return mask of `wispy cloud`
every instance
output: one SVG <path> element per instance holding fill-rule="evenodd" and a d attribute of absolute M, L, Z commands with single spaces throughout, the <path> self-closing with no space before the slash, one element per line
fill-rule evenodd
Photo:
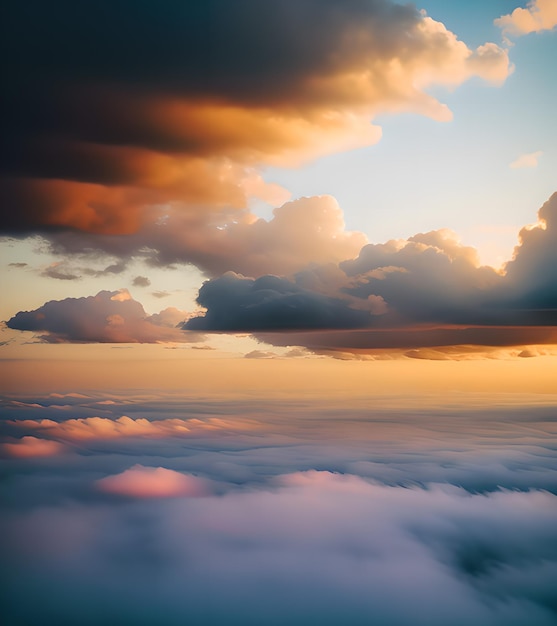
<path fill-rule="evenodd" d="M 543 153 L 542 151 L 536 151 L 536 152 L 521 154 L 517 159 L 510 163 L 509 167 L 513 169 L 530 168 L 534 168 L 538 166 L 539 160 Z"/>

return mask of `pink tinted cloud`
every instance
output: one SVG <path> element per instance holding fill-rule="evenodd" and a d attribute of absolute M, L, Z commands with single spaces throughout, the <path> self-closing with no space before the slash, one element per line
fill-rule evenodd
<path fill-rule="evenodd" d="M 242 419 L 236 420 L 226 420 L 219 418 L 210 418 L 206 420 L 192 419 L 187 420 L 175 418 L 155 421 L 150 421 L 144 418 L 138 418 L 134 419 L 124 415 L 114 420 L 109 418 L 95 417 L 70 419 L 60 422 L 48 419 L 38 420 L 12 420 L 10 424 L 22 429 L 41 432 L 53 438 L 74 441 L 115 439 L 136 437 L 143 438 L 157 439 L 188 436 L 200 431 L 212 431 L 253 429 L 258 423 L 254 421 Z"/>
<path fill-rule="evenodd" d="M 208 495 L 209 491 L 206 481 L 190 475 L 185 475 L 178 472 L 161 467 L 147 467 L 137 464 L 119 474 L 111 475 L 99 480 L 95 484 L 97 489 L 105 493 L 136 498 L 194 497 Z"/>
<path fill-rule="evenodd" d="M 65 451 L 65 446 L 59 442 L 41 439 L 33 436 L 25 436 L 15 442 L 8 442 L 0 444 L 0 448 L 6 456 L 17 458 L 28 458 L 54 456 Z"/>

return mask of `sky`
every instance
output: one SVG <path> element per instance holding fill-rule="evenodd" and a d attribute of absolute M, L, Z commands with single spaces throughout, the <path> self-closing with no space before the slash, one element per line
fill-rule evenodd
<path fill-rule="evenodd" d="M 32 0 L 7 6 L 0 28 L 0 53 L 8 61 L 3 77 L 0 248 L 0 454 L 6 510 L 0 517 L 0 534 L 8 565 L 2 581 L 10 625 L 76 623 L 99 624 L 116 614 L 121 624 L 249 624 L 318 623 L 445 624 L 555 624 L 557 607 L 549 583 L 557 568 L 556 502 L 557 312 L 557 79 L 557 0 L 477 0 L 402 4 L 389 0 L 227 0 L 100 1 L 92 5 Z"/>

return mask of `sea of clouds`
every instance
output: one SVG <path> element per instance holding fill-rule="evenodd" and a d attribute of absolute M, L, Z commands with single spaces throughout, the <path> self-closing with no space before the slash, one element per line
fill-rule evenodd
<path fill-rule="evenodd" d="M 425 407 L 367 400 L 348 407 L 317 400 L 185 399 L 176 394 L 124 396 L 71 393 L 37 397 L 7 397 L 0 406 L 2 468 L 0 532 L 4 565 L 1 592 L 7 626 L 80 624 L 243 625 L 280 624 L 483 625 L 549 625 L 557 623 L 557 493 L 555 405 L 541 402 L 457 403 Z"/>

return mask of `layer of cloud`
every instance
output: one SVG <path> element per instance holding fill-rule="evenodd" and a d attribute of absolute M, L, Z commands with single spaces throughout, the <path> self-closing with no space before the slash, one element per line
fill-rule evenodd
<path fill-rule="evenodd" d="M 105 440 L 127 438 L 138 438 L 153 439 L 179 437 L 187 437 L 198 432 L 232 430 L 255 429 L 258 424 L 252 420 L 242 419 L 230 420 L 215 418 L 209 418 L 202 420 L 196 418 L 184 419 L 164 419 L 153 421 L 143 418 L 132 418 L 128 416 L 121 416 L 114 419 L 94 416 L 94 417 L 68 419 L 60 422 L 51 419 L 29 420 L 14 420 L 8 423 L 17 430 L 30 431 L 63 441 L 71 441 L 76 442 L 92 440 Z"/>
<path fill-rule="evenodd" d="M 535 151 L 537 152 L 521 154 L 517 159 L 510 163 L 509 167 L 512 169 L 530 168 L 534 168 L 538 166 L 538 162 L 543 153 L 542 151 Z"/>
<path fill-rule="evenodd" d="M 527 4 L 527 8 L 517 7 L 511 14 L 507 14 L 495 20 L 495 24 L 501 28 L 505 35 L 522 36 L 534 32 L 540 32 L 546 30 L 552 30 L 557 24 L 557 5 L 554 0 L 532 0 Z"/>
<path fill-rule="evenodd" d="M 109 494 L 134 498 L 151 498 L 188 497 L 206 495 L 208 491 L 207 482 L 193 476 L 187 476 L 178 472 L 161 467 L 145 467 L 141 465 L 136 465 L 121 473 L 100 479 L 95 484 L 97 489 Z"/>
<path fill-rule="evenodd" d="M 257 197 L 277 207 L 287 199 L 287 191 L 262 179 L 262 165 L 295 165 L 310 157 L 378 142 L 381 130 L 369 123 L 378 113 L 412 111 L 440 120 L 450 119 L 450 111 L 428 92 L 433 85 L 453 87 L 476 75 L 498 85 L 511 71 L 506 51 L 489 42 L 473 51 L 442 25 L 410 5 L 402 6 L 387 0 L 304 0 L 297 2 L 243 0 L 231 6 L 216 0 L 196 5 L 164 2 L 155 9 L 134 3 L 99 2 L 86 16 L 80 7 L 64 4 L 46 10 L 43 3 L 34 0 L 23 7 L 13 2 L 3 17 L 2 53 L 11 60 L 7 75 L 3 138 L 6 155 L 0 163 L 3 206 L 9 206 L 2 232 L 15 235 L 42 234 L 63 251 L 110 250 L 124 257 L 149 248 L 156 259 L 190 261 L 214 274 L 232 270 L 251 274 L 257 250 L 252 242 L 250 270 L 224 262 L 220 241 L 233 247 L 268 237 L 270 229 L 280 230 L 278 215 L 274 227 L 267 227 L 247 210 L 249 197 Z M 268 265 L 272 252 L 263 252 L 263 272 L 284 273 L 285 258 Z M 336 249 L 327 260 L 336 261 L 342 245 L 331 236 L 328 243 Z M 23 51 L 20 41 L 29 42 Z"/>
<path fill-rule="evenodd" d="M 174 308 L 168 308 L 158 314 L 148 316 L 140 303 L 134 300 L 126 290 L 112 292 L 102 291 L 95 296 L 80 298 L 69 298 L 59 301 L 50 301 L 35 310 L 19 312 L 6 322 L 9 328 L 39 333 L 42 340 L 53 343 L 66 342 L 145 343 L 176 341 L 195 341 L 200 339 L 194 334 L 186 335 L 176 327 L 188 315 Z"/>
<path fill-rule="evenodd" d="M 135 463 L 166 468 L 206 477 L 219 484 L 249 485 L 273 482 L 276 475 L 318 469 L 357 475 L 389 485 L 427 484 L 433 482 L 449 482 L 473 492 L 493 491 L 500 487 L 512 490 L 544 489 L 557 495 L 557 478 L 553 448 L 556 431 L 554 406 L 549 399 L 496 396 L 450 394 L 450 398 L 411 401 L 377 395 L 372 403 L 309 399 L 274 399 L 255 397 L 240 399 L 206 399 L 178 394 L 151 394 L 126 395 L 126 411 L 134 417 L 121 417 L 122 397 L 67 398 L 69 405 L 63 413 L 47 396 L 0 404 L 0 435 L 4 443 L 16 443 L 29 436 L 64 445 L 72 454 L 47 459 L 54 477 L 65 475 L 79 493 L 86 487 L 78 471 L 81 467 L 88 481 L 93 467 L 104 475 L 121 473 Z M 29 489 L 13 484 L 19 502 L 34 507 L 38 501 L 56 501 L 57 488 Z M 44 470 L 31 459 L 11 457 L 29 480 Z M 69 461 L 76 472 L 75 476 L 64 469 Z M 76 417 L 92 414 L 95 418 Z"/>
<path fill-rule="evenodd" d="M 14 428 L 51 441 L 55 431 L 15 423 L 14 416 L 47 417 L 61 430 L 84 429 L 90 424 L 77 415 L 101 409 L 116 422 L 123 401 L 136 423 L 160 418 L 228 422 L 231 427 L 193 439 L 177 437 L 171 427 L 162 438 L 156 435 L 70 440 L 72 453 L 40 457 L 8 456 L 2 460 L 0 546 L 5 570 L 18 574 L 3 577 L 3 619 L 9 624 L 81 624 L 88 626 L 114 622 L 133 626 L 224 623 L 237 625 L 278 624 L 306 625 L 309 619 L 328 626 L 362 624 L 440 626 L 447 624 L 505 626 L 553 626 L 556 615 L 554 581 L 557 574 L 557 495 L 555 397 L 456 393 L 442 398 L 380 397 L 333 401 L 329 398 L 272 398 L 256 392 L 232 398 L 139 390 L 135 395 L 68 392 L 14 397 L 0 401 L 0 432 L 4 442 L 15 443 Z M 257 425 L 234 429 L 233 424 L 247 418 L 258 419 Z M 70 413 L 54 408 L 63 402 L 71 407 Z"/>
<path fill-rule="evenodd" d="M 116 613 L 123 624 L 147 624 L 156 616 L 157 622 L 168 626 L 180 623 L 307 624 L 308 616 L 327 626 L 341 623 L 353 626 L 369 623 L 439 626 L 450 623 L 502 626 L 549 626 L 555 623 L 554 579 L 557 569 L 555 516 L 557 497 L 544 492 L 497 492 L 475 496 L 457 487 L 433 485 L 427 489 L 391 487 L 371 483 L 355 476 L 313 471 L 280 476 L 272 487 L 230 492 L 226 496 L 182 499 L 177 492 L 186 487 L 178 477 L 155 468 L 137 467 L 130 469 L 122 495 L 133 496 L 134 502 L 63 505 L 12 514 L 1 526 L 7 567 L 17 566 L 18 576 L 5 580 L 7 616 L 16 623 L 35 623 L 40 610 L 40 620 L 77 622 L 86 625 L 104 622 Z M 39 604 L 19 601 L 26 593 L 45 600 Z M 180 489 L 160 490 L 177 479 Z"/>

